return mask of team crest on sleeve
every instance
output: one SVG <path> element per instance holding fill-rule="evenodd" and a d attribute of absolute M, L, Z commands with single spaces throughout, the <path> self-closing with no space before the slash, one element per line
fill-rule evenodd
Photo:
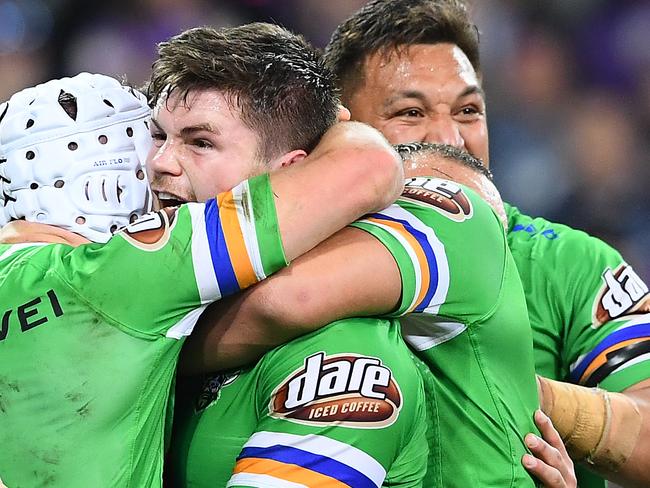
<path fill-rule="evenodd" d="M 321 425 L 334 423 L 341 426 L 356 428 L 381 428 L 391 425 L 398 417 L 403 401 L 401 391 L 393 376 L 392 371 L 377 358 L 356 355 L 351 353 L 326 356 L 324 352 L 319 352 L 305 359 L 303 366 L 291 373 L 273 392 L 269 406 L 269 413 L 273 417 L 310 425 Z"/>
<path fill-rule="evenodd" d="M 148 251 L 154 251 L 160 249 L 168 242 L 176 209 L 162 209 L 162 210 L 144 215 L 120 231 L 121 235 L 129 242 L 136 247 Z"/>
<path fill-rule="evenodd" d="M 402 196 L 402 198 L 421 204 L 434 209 L 443 215 L 457 222 L 461 222 L 472 217 L 473 213 L 473 207 L 471 202 L 464 190 L 458 185 L 451 181 L 436 178 L 418 177 L 407 179 Z"/>
<path fill-rule="evenodd" d="M 602 274 L 603 284 L 596 297 L 593 307 L 593 322 L 592 327 L 596 328 L 605 323 L 621 316 L 633 313 L 642 313 L 650 311 L 650 296 L 648 287 L 644 282 L 635 272 L 630 265 L 623 263 L 613 270 L 608 267 Z"/>

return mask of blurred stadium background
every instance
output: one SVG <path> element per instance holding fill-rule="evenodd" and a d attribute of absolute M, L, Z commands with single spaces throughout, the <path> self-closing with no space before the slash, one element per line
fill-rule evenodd
<path fill-rule="evenodd" d="M 526 212 L 570 224 L 602 238 L 619 249 L 647 282 L 650 278 L 650 26 L 650 2 L 646 0 L 546 0 L 540 3 L 521 0 L 472 0 L 472 14 L 480 29 L 491 138 L 492 167 L 503 197 Z M 364 4 L 366 0 L 114 0 L 106 3 L 83 0 L 0 0 L 0 102 L 19 89 L 53 78 L 88 71 L 126 77 L 136 85 L 146 80 L 155 52 L 155 44 L 189 27 L 200 25 L 224 26 L 254 21 L 274 21 L 306 36 L 314 44 L 323 48 L 336 24 Z"/>

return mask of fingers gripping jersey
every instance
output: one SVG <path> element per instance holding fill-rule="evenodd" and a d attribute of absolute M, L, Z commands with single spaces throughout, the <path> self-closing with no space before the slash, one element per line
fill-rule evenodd
<path fill-rule="evenodd" d="M 427 463 L 426 411 L 422 381 L 411 354 L 401 340 L 398 322 L 391 320 L 367 319 L 348 319 L 337 322 L 267 353 L 256 366 L 233 375 L 212 377 L 203 383 L 181 385 L 177 397 L 177 414 L 171 452 L 172 486 L 203 487 L 345 487 L 376 488 L 381 486 L 420 487 Z"/>
<path fill-rule="evenodd" d="M 426 366 L 431 380 L 425 383 L 430 413 L 429 443 L 432 456 L 427 476 L 428 486 L 460 487 L 475 486 L 534 486 L 533 481 L 521 466 L 520 458 L 526 451 L 522 436 L 536 430 L 531 417 L 538 404 L 534 374 L 530 333 L 524 296 L 512 257 L 507 248 L 503 226 L 492 210 L 472 191 L 445 180 L 416 178 L 407 182 L 404 197 L 388 209 L 353 225 L 368 231 L 382 241 L 395 257 L 402 275 L 403 285 L 402 301 L 395 315 L 413 312 L 402 320 L 402 331 L 406 340 Z"/>
<path fill-rule="evenodd" d="M 190 333 L 202 309 L 209 303 L 253 283 L 285 265 L 270 183 L 266 176 L 253 179 L 207 203 L 183 205 L 176 211 L 163 211 L 145 216 L 104 244 L 87 244 L 75 248 L 59 244 L 37 245 L 0 245 L 0 293 L 3 305 L 0 332 L 0 472 L 8 486 L 125 487 L 161 486 L 164 413 L 182 339 Z"/>
<path fill-rule="evenodd" d="M 536 371 L 545 377 L 618 392 L 650 377 L 650 295 L 646 284 L 623 259 L 618 252 L 600 240 L 567 226 L 523 215 L 514 207 L 506 205 L 509 222 L 508 242 L 524 286 L 533 335 Z M 605 487 L 605 482 L 577 466 L 579 485 L 587 487 Z"/>

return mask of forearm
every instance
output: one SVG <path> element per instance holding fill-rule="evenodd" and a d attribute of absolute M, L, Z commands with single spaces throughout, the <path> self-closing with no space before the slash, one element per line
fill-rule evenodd
<path fill-rule="evenodd" d="M 403 172 L 400 158 L 379 132 L 362 124 L 347 122 L 338 124 L 328 131 L 314 151 L 303 161 L 277 171 L 270 175 L 274 193 L 280 229 L 287 258 L 292 260 L 364 214 L 383 209 L 399 197 L 403 184 Z"/>
<path fill-rule="evenodd" d="M 647 469 L 650 458 L 650 393 L 647 386 L 631 389 L 623 393 L 613 393 L 602 390 L 567 384 L 540 378 L 542 410 L 550 417 L 565 443 L 569 452 L 575 461 L 579 462 L 608 479 L 626 487 L 647 486 L 650 482 L 650 473 Z"/>
<path fill-rule="evenodd" d="M 367 316 L 383 314 L 395 309 L 400 300 L 401 288 L 401 277 L 394 258 L 378 240 L 362 230 L 347 227 L 310 252 L 294 261 L 291 266 L 241 294 L 211 305 L 201 317 L 197 328 L 187 340 L 181 359 L 181 372 L 186 374 L 235 368 L 255 361 L 270 349 L 339 319 L 352 316 Z"/>
<path fill-rule="evenodd" d="M 259 313 L 263 308 L 256 297 L 255 286 L 239 294 L 226 298 L 209 306 L 202 315 L 193 333 L 187 340 L 182 350 L 178 370 L 181 375 L 199 374 L 214 371 L 230 369 L 253 363 L 274 346 L 290 339 L 269 333 L 274 326 L 266 320 Z"/>
<path fill-rule="evenodd" d="M 650 486 L 650 443 L 650 385 L 639 384 L 621 393 L 633 402 L 638 410 L 641 420 L 639 433 L 630 456 L 618 471 L 607 469 L 594 465 L 592 469 L 612 481 L 623 487 L 646 487 Z M 619 425 L 619 429 L 624 432 L 618 432 L 618 435 L 625 435 L 628 425 Z"/>

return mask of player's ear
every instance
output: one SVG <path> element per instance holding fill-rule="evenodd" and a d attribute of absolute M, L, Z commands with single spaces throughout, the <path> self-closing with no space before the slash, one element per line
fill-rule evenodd
<path fill-rule="evenodd" d="M 343 121 L 347 121 L 351 120 L 351 113 L 349 109 L 348 108 L 344 106 L 339 104 L 338 109 L 337 121 L 339 122 Z"/>
<path fill-rule="evenodd" d="M 292 165 L 293 164 L 301 161 L 306 158 L 307 153 L 303 150 L 299 149 L 288 152 L 270 162 L 270 170 L 272 171 L 279 168 Z"/>

